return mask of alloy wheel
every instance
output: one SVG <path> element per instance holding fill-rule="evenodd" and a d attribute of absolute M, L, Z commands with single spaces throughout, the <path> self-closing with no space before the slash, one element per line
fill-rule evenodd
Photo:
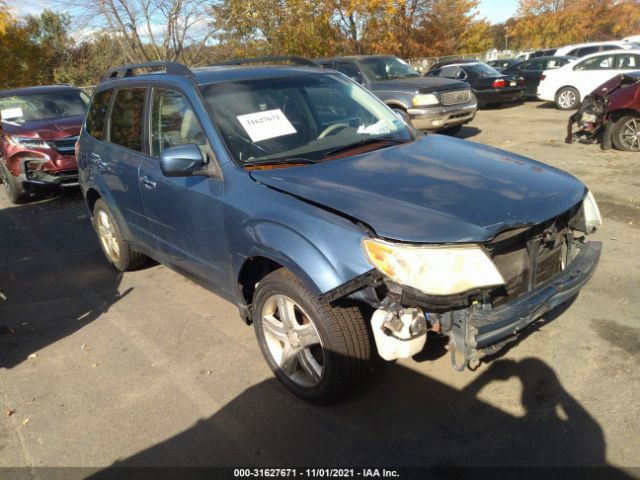
<path fill-rule="evenodd" d="M 636 151 L 640 151 L 640 124 L 637 118 L 632 118 L 623 124 L 622 128 L 620 131 L 620 139 L 623 144 L 630 150 Z"/>
<path fill-rule="evenodd" d="M 305 387 L 313 387 L 320 383 L 324 374 L 325 353 L 321 338 L 312 320 L 296 302 L 284 295 L 276 294 L 267 299 L 262 310 L 262 327 L 270 355 L 280 370 L 294 382 Z"/>
<path fill-rule="evenodd" d="M 575 106 L 577 100 L 575 92 L 570 90 L 562 91 L 558 97 L 558 102 L 560 106 L 564 109 L 569 109 Z"/>
<path fill-rule="evenodd" d="M 99 237 L 104 250 L 110 259 L 115 262 L 120 258 L 120 246 L 114 227 L 108 214 L 103 210 L 99 210 L 97 218 L 97 228 Z"/>

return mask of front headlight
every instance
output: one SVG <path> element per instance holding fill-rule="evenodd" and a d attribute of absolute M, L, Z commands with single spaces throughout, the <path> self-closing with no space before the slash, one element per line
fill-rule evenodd
<path fill-rule="evenodd" d="M 9 143 L 27 148 L 50 148 L 50 146 L 43 140 L 26 137 L 7 136 Z"/>
<path fill-rule="evenodd" d="M 434 94 L 420 94 L 414 96 L 412 102 L 414 107 L 435 105 L 439 104 L 439 98 Z"/>
<path fill-rule="evenodd" d="M 367 257 L 372 265 L 397 283 L 417 289 L 426 294 L 435 295 L 449 295 L 462 293 L 474 289 L 502 285 L 506 282 L 484 250 L 477 245 L 445 246 L 411 246 L 392 243 L 376 239 L 364 239 L 363 248 Z"/>
<path fill-rule="evenodd" d="M 597 203 L 591 192 L 588 192 L 584 199 L 580 208 L 575 216 L 569 221 L 569 226 L 574 229 L 587 234 L 594 232 L 603 223 Z"/>

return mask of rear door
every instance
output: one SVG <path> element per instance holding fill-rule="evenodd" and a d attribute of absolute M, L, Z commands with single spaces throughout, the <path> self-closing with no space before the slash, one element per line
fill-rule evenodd
<path fill-rule="evenodd" d="M 624 73 L 628 73 L 630 71 L 635 71 L 640 70 L 640 55 L 632 52 L 628 52 L 630 53 L 617 54 L 615 59 L 614 74 Z"/>
<path fill-rule="evenodd" d="M 226 284 L 224 275 L 227 256 L 227 247 L 221 199 L 224 184 L 220 178 L 210 178 L 205 176 L 165 177 L 160 167 L 159 158 L 163 150 L 172 147 L 190 144 L 198 145 L 208 162 L 215 162 L 200 119 L 184 93 L 171 87 L 158 86 L 151 89 L 148 117 L 148 152 L 140 166 L 140 186 L 144 210 L 154 238 L 155 248 L 167 262 L 204 280 L 216 290 L 225 289 Z"/>
<path fill-rule="evenodd" d="M 571 78 L 567 78 L 567 84 L 575 87 L 579 92 L 582 99 L 600 85 L 615 75 L 614 65 L 615 65 L 615 54 L 601 54 L 596 56 L 580 61 L 573 67 Z"/>
<path fill-rule="evenodd" d="M 144 156 L 142 152 L 143 146 L 143 122 L 147 87 L 136 87 L 134 88 L 120 88 L 116 90 L 107 124 L 107 141 L 101 151 L 95 151 L 88 153 L 90 162 L 94 163 L 98 168 L 114 204 L 110 207 L 115 207 L 136 241 L 147 244 L 148 238 L 148 225 L 145 219 L 139 185 L 138 170 Z"/>

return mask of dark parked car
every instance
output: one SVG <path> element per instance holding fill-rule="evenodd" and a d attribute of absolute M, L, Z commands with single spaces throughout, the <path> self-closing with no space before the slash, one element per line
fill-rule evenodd
<path fill-rule="evenodd" d="M 553 56 L 556 54 L 557 50 L 556 48 L 548 48 L 550 49 L 545 49 L 536 51 L 532 53 L 529 55 L 529 59 L 543 57 L 548 57 Z"/>
<path fill-rule="evenodd" d="M 546 312 L 576 295 L 595 270 L 601 246 L 584 238 L 601 223 L 596 203 L 586 187 L 571 175 L 519 155 L 448 136 L 419 133 L 407 125 L 369 91 L 334 70 L 291 66 L 231 66 L 190 69 L 173 62 L 120 67 L 109 72 L 96 88 L 79 142 L 80 185 L 106 258 L 119 270 L 137 268 L 150 256 L 201 283 L 238 306 L 242 318 L 254 326 L 261 352 L 279 380 L 293 393 L 312 402 L 329 402 L 347 391 L 366 370 L 373 348 L 386 360 L 415 355 L 425 347 L 428 330 L 449 337 L 452 365 L 460 370 L 493 353 Z M 136 75 L 143 67 L 164 68 L 158 73 Z"/>
<path fill-rule="evenodd" d="M 57 86 L 33 87 L 0 91 L 0 109 L 2 138 L 0 144 L 0 175 L 9 199 L 14 203 L 20 203 L 28 196 L 30 189 L 46 187 L 69 187 L 78 185 L 76 157 L 74 149 L 90 98 L 79 89 L 66 85 Z"/>
<path fill-rule="evenodd" d="M 332 68 L 344 74 L 369 89 L 415 128 L 426 131 L 439 131 L 445 133 L 455 133 L 464 125 L 474 118 L 477 108 L 477 102 L 468 85 L 458 80 L 425 78 L 402 59 L 393 56 L 377 55 L 360 55 L 322 59 L 317 61 L 326 68 Z"/>
<path fill-rule="evenodd" d="M 511 66 L 501 71 L 506 75 L 518 75 L 524 78 L 525 84 L 525 96 L 531 98 L 537 98 L 537 89 L 544 71 L 552 70 L 563 66 L 578 58 L 569 56 L 559 57 L 549 56 L 551 57 L 539 57 L 530 59 Z"/>
<path fill-rule="evenodd" d="M 516 64 L 520 63 L 521 61 L 520 59 L 512 58 L 507 58 L 505 59 L 498 59 L 486 62 L 489 66 L 493 68 L 497 71 L 500 72 L 509 67 Z"/>
<path fill-rule="evenodd" d="M 433 66 L 426 75 L 431 77 L 449 78 L 468 82 L 477 99 L 479 106 L 512 102 L 522 100 L 524 93 L 524 79 L 519 75 L 514 74 L 504 75 L 481 61 L 458 61 L 451 63 L 441 63 Z"/>
<path fill-rule="evenodd" d="M 569 118 L 567 143 L 571 143 L 577 139 L 581 141 L 596 141 L 601 143 L 603 149 L 609 149 L 612 145 L 621 150 L 628 151 L 640 152 L 640 71 L 617 75 L 594 90 L 590 95 L 586 96 L 578 111 Z M 573 128 L 574 123 L 580 129 L 574 133 Z"/>

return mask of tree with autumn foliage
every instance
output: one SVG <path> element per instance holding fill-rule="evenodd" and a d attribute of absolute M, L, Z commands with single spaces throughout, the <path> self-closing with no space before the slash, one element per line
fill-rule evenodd
<path fill-rule="evenodd" d="M 538 48 L 555 47 L 575 43 L 602 40 L 609 40 L 640 33 L 640 3 L 636 0 L 520 0 L 515 24 L 512 30 L 513 42 L 522 48 Z"/>

